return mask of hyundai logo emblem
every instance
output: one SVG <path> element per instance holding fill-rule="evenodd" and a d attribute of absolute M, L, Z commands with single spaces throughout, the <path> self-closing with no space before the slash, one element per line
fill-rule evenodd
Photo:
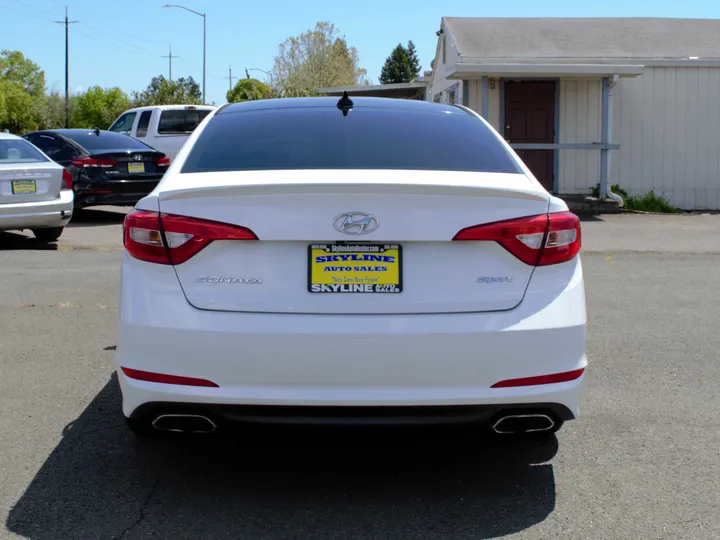
<path fill-rule="evenodd" d="M 139 154 L 137 154 L 133 156 L 133 159 L 136 161 L 141 161 L 143 160 L 143 156 Z"/>
<path fill-rule="evenodd" d="M 333 221 L 333 225 L 336 230 L 342 233 L 350 235 L 361 235 L 370 233 L 374 231 L 378 228 L 378 221 L 373 215 L 362 212 L 347 212 L 337 216 Z"/>

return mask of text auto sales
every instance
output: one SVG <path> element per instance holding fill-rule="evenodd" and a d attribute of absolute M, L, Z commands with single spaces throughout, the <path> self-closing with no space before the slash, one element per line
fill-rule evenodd
<path fill-rule="evenodd" d="M 336 263 L 347 263 L 342 265 L 324 267 L 324 272 L 388 272 L 388 266 L 380 265 L 375 266 L 365 265 L 345 265 L 349 263 L 378 263 L 395 264 L 396 257 L 392 256 L 354 253 L 350 254 L 324 255 L 315 257 L 315 263 L 319 264 Z M 398 285 L 359 283 L 335 283 L 333 284 L 311 284 L 311 292 L 325 292 L 346 293 L 350 292 L 371 293 L 397 293 L 402 291 Z M 347 281 L 353 278 L 343 278 Z"/>
<path fill-rule="evenodd" d="M 391 256 L 364 254 L 342 254 L 338 255 L 328 255 L 318 256 L 314 259 L 316 263 L 342 262 L 382 262 L 391 264 L 395 262 L 395 257 Z M 361 272 L 384 272 L 388 270 L 388 266 L 324 266 L 324 272 L 350 271 Z"/>

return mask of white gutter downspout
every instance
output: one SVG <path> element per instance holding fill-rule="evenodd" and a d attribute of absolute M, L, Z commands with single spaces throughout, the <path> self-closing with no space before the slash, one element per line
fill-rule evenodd
<path fill-rule="evenodd" d="M 603 111 L 602 120 L 602 142 L 605 144 L 611 144 L 613 109 L 613 89 L 619 78 L 616 73 L 610 77 L 603 78 L 602 107 Z M 623 207 L 624 203 L 623 198 L 612 192 L 611 185 L 609 181 L 611 161 L 610 149 L 602 149 L 601 154 L 600 187 L 600 199 L 609 198 L 618 202 L 619 207 Z"/>

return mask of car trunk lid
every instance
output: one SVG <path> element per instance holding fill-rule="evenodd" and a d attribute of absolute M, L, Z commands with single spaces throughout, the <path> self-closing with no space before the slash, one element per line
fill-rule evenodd
<path fill-rule="evenodd" d="M 26 203 L 47 201 L 57 199 L 62 186 L 62 168 L 51 163 L 45 162 L 41 163 L 30 163 L 0 164 L 0 204 Z"/>
<path fill-rule="evenodd" d="M 252 312 L 335 314 L 455 313 L 512 309 L 521 302 L 534 267 L 518 259 L 496 242 L 452 242 L 456 234 L 466 227 L 547 213 L 549 195 L 522 174 L 366 170 L 338 171 L 318 170 L 184 174 L 174 177 L 172 186 L 159 186 L 160 212 L 247 227 L 257 235 L 259 241 L 214 241 L 190 259 L 174 267 L 188 302 L 199 309 Z M 346 234 L 356 232 L 364 218 L 368 225 L 362 234 Z"/>
<path fill-rule="evenodd" d="M 156 177 L 163 174 L 167 169 L 167 164 L 158 164 L 159 160 L 164 157 L 164 153 L 153 151 L 137 151 L 117 150 L 93 154 L 89 156 L 72 160 L 75 166 L 84 170 L 90 178 L 103 177 L 108 180 L 142 180 L 149 177 Z"/>

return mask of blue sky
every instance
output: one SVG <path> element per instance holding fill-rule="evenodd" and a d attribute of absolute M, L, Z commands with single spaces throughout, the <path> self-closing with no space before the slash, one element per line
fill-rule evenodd
<path fill-rule="evenodd" d="M 384 60 L 398 42 L 415 41 L 424 70 L 428 69 L 434 54 L 437 30 L 442 16 L 566 16 L 646 16 L 720 18 L 720 2 L 708 0 L 606 0 L 600 2 L 569 0 L 517 0 L 510 2 L 459 0 L 449 3 L 426 0 L 408 2 L 368 0 L 357 2 L 343 0 L 303 2 L 296 0 L 255 1 L 221 0 L 175 0 L 188 7 L 207 14 L 208 53 L 207 88 L 208 100 L 223 104 L 228 86 L 228 66 L 232 64 L 233 76 L 244 76 L 244 67 L 271 70 L 279 43 L 312 27 L 319 19 L 333 22 L 359 52 L 361 66 L 367 69 L 371 79 L 376 83 Z M 192 75 L 200 84 L 202 79 L 202 19 L 183 10 L 162 8 L 164 0 L 0 0 L 0 49 L 20 50 L 45 70 L 48 86 L 64 90 L 64 27 L 51 21 L 63 19 L 65 4 L 69 5 L 70 19 L 82 21 L 71 26 L 71 91 L 83 89 L 91 85 L 118 86 L 126 90 L 145 88 L 152 76 L 168 73 L 168 46 L 172 44 L 173 54 L 179 56 L 173 63 L 173 77 Z M 250 75 L 264 80 L 265 74 L 255 71 Z"/>

